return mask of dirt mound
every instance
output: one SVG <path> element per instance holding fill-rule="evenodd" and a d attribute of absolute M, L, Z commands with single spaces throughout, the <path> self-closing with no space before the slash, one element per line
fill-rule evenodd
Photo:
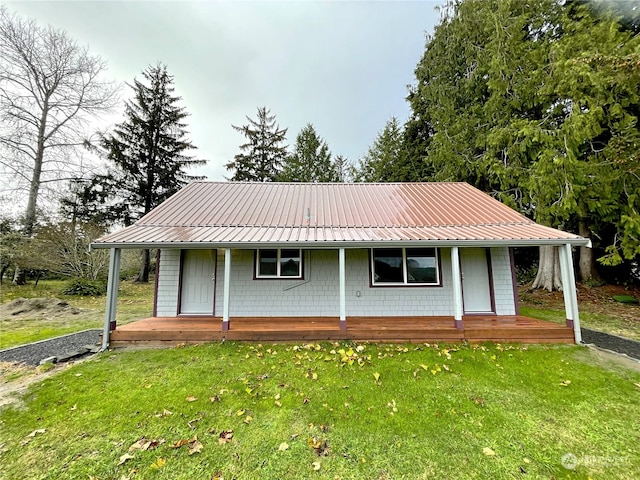
<path fill-rule="evenodd" d="M 18 298 L 10 302 L 0 306 L 0 319 L 14 318 L 22 316 L 36 317 L 52 317 L 66 315 L 76 315 L 82 312 L 82 310 L 71 306 L 66 301 L 55 298 Z"/>

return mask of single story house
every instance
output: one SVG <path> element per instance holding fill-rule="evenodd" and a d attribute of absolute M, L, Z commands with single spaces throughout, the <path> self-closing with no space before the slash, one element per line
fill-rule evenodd
<path fill-rule="evenodd" d="M 572 340 L 581 342 L 571 247 L 589 244 L 590 240 L 562 231 L 539 225 L 467 183 L 297 183 L 193 182 L 129 227 L 101 237 L 91 246 L 111 249 L 104 344 L 109 345 L 109 334 L 115 328 L 120 252 L 124 248 L 158 248 L 155 297 L 151 322 L 187 320 L 211 322 L 222 337 L 233 338 L 234 321 L 253 319 L 253 329 L 261 320 L 282 326 L 278 339 L 288 339 L 288 332 L 310 320 L 333 332 L 328 338 L 354 338 L 346 335 L 351 322 L 367 322 L 372 338 L 385 339 L 384 332 L 376 331 L 398 322 L 407 325 L 414 321 L 438 320 L 461 333 L 477 317 L 485 320 L 518 319 L 518 304 L 512 247 L 550 245 L 559 247 L 567 323 Z"/>

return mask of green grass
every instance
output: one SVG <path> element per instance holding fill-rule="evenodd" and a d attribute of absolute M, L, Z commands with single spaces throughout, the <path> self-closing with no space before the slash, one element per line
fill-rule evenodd
<path fill-rule="evenodd" d="M 29 298 L 58 298 L 67 302 L 72 306 L 83 310 L 80 314 L 60 316 L 24 315 L 14 318 L 3 318 L 0 322 L 0 349 L 7 348 L 18 345 L 92 328 L 99 328 L 103 327 L 106 296 L 84 297 L 63 295 L 61 292 L 67 282 L 60 280 L 41 280 L 37 286 L 33 283 L 22 286 L 15 286 L 5 283 L 1 287 L 1 302 L 5 303 L 20 297 Z M 153 307 L 153 280 L 146 284 L 137 284 L 129 282 L 121 282 L 119 292 L 117 312 L 118 324 L 124 324 L 134 320 L 151 316 Z"/>
<path fill-rule="evenodd" d="M 637 320 L 633 321 L 616 315 L 611 315 L 581 311 L 580 314 L 580 320 L 581 326 L 610 333 L 637 340 L 640 340 L 640 325 Z M 526 306 L 520 306 L 520 314 L 534 318 L 565 324 L 566 318 L 564 310 L 553 310 L 542 308 Z"/>
<path fill-rule="evenodd" d="M 31 388 L 22 405 L 2 410 L 0 438 L 3 479 L 153 478 L 188 479 L 234 478 L 239 479 L 395 479 L 400 478 L 513 479 L 517 478 L 632 479 L 640 477 L 640 423 L 631 420 L 640 417 L 640 373 L 618 367 L 598 365 L 591 351 L 576 346 L 386 345 L 347 345 L 237 344 L 230 342 L 162 350 L 146 350 L 105 353 L 93 360 L 71 367 Z M 170 448 L 181 439 L 195 443 L 195 436 L 203 450 L 189 456 L 189 446 Z M 156 447 L 128 452 L 131 445 L 143 438 L 158 442 Z M 560 460 L 567 452 L 577 456 L 577 469 L 566 470 Z M 233 430 L 233 439 L 220 444 L 220 433 Z M 127 453 L 132 457 L 118 465 Z"/>

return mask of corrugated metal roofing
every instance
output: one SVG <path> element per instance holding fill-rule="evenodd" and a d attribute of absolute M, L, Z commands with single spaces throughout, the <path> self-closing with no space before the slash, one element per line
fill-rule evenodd
<path fill-rule="evenodd" d="M 131 226 L 94 241 L 94 247 L 192 243 L 218 245 L 297 244 L 407 242 L 505 242 L 514 244 L 565 243 L 586 244 L 587 240 L 572 234 L 539 225 L 466 183 L 364 183 L 350 184 L 200 182 L 193 182 Z"/>

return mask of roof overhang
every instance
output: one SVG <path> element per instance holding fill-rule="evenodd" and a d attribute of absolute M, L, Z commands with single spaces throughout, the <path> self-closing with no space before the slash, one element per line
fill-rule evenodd
<path fill-rule="evenodd" d="M 506 247 L 557 246 L 567 244 L 574 246 L 585 246 L 591 249 L 591 240 L 580 237 L 575 238 L 553 239 L 510 239 L 490 240 L 484 239 L 462 240 L 393 240 L 359 241 L 271 242 L 108 242 L 92 243 L 91 247 L 97 249 L 107 249 L 111 248 L 130 249 L 211 249 L 225 248 L 238 249 L 283 248 L 322 249 L 332 249 L 345 248 L 349 249 L 362 248 L 393 247 L 415 247 L 419 246 L 440 247 Z"/>

